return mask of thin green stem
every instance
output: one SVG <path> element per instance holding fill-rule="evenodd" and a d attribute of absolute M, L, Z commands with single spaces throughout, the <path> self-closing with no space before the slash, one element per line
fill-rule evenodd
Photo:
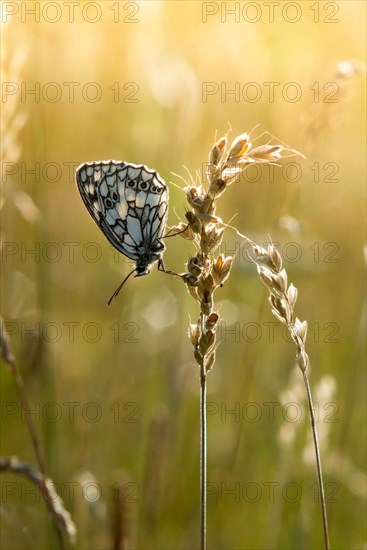
<path fill-rule="evenodd" d="M 207 465 L 207 443 L 206 420 L 206 374 L 205 365 L 202 365 L 200 369 L 200 498 L 201 536 L 201 550 L 206 550 L 206 487 Z"/>
<path fill-rule="evenodd" d="M 329 550 L 329 539 L 328 528 L 327 513 L 326 509 L 324 487 L 320 454 L 317 432 L 315 419 L 314 408 L 311 391 L 308 378 L 306 371 L 303 371 L 303 377 L 306 389 L 307 395 L 312 428 L 314 445 L 315 449 L 317 471 L 322 515 L 323 526 L 324 540 L 324 546 L 325 550 Z"/>

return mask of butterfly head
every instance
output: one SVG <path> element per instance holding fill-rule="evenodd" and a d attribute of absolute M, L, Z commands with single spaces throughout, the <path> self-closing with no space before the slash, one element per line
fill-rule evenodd
<path fill-rule="evenodd" d="M 150 273 L 152 266 L 156 261 L 161 262 L 162 260 L 162 255 L 166 247 L 159 241 L 158 241 L 137 260 L 136 265 L 136 273 L 135 277 L 138 277 L 147 275 Z"/>
<path fill-rule="evenodd" d="M 150 272 L 150 265 L 148 266 L 140 265 L 136 267 L 136 272 L 135 277 L 138 277 L 148 275 Z"/>

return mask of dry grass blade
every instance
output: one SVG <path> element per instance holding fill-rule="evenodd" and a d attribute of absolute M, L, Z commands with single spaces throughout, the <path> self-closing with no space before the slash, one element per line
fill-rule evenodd
<path fill-rule="evenodd" d="M 63 502 L 56 490 L 53 482 L 50 478 L 46 478 L 42 473 L 36 471 L 31 465 L 19 462 L 17 457 L 0 458 L 0 471 L 9 472 L 27 477 L 40 491 L 47 504 L 48 509 L 52 516 L 55 524 L 60 531 L 66 534 L 70 543 L 74 544 L 76 536 L 76 528 L 69 513 L 64 506 Z"/>
<path fill-rule="evenodd" d="M 195 256 L 190 257 L 187 266 L 187 271 L 180 275 L 189 293 L 200 305 L 200 311 L 196 322 L 189 325 L 189 338 L 194 349 L 193 354 L 199 368 L 200 386 L 200 404 L 201 448 L 200 454 L 201 494 L 201 549 L 206 548 L 206 464 L 207 460 L 206 429 L 206 377 L 214 366 L 218 344 L 217 339 L 217 331 L 220 318 L 214 304 L 214 293 L 229 277 L 235 259 L 230 256 L 226 257 L 222 254 L 216 254 L 222 242 L 225 226 L 217 213 L 218 202 L 226 190 L 248 166 L 257 163 L 275 164 L 282 156 L 282 152 L 290 150 L 278 144 L 266 144 L 253 149 L 249 134 L 241 133 L 229 146 L 227 136 L 221 137 L 213 146 L 209 154 L 209 161 L 207 167 L 208 186 L 191 179 L 185 190 L 189 211 L 185 213 L 189 231 L 183 231 L 183 223 L 171 228 L 185 239 L 194 240 L 198 251 Z M 276 278 L 280 290 L 286 285 L 280 273 Z"/>
<path fill-rule="evenodd" d="M 65 533 L 71 542 L 75 539 L 76 533 L 76 528 L 56 491 L 52 480 L 47 476 L 44 458 L 41 449 L 40 444 L 33 420 L 22 377 L 10 347 L 9 337 L 6 331 L 3 320 L 0 316 L 0 350 L 3 358 L 9 367 L 13 376 L 21 405 L 24 412 L 27 426 L 32 442 L 41 473 L 35 473 L 30 466 L 18 463 L 16 459 L 4 459 L 1 465 L 3 469 L 26 475 L 35 483 L 39 486 L 43 497 L 50 513 L 57 532 L 60 548 L 64 548 L 63 536 Z"/>
<path fill-rule="evenodd" d="M 329 550 L 329 542 L 328 525 L 322 469 L 315 417 L 314 406 L 308 376 L 309 358 L 305 348 L 306 343 L 308 326 L 307 321 L 300 321 L 295 314 L 295 305 L 298 295 L 298 289 L 291 283 L 288 287 L 288 278 L 286 270 L 282 266 L 282 257 L 274 245 L 269 245 L 267 249 L 254 244 L 253 249 L 254 255 L 253 260 L 256 264 L 260 278 L 269 291 L 269 301 L 273 315 L 283 324 L 287 326 L 291 338 L 297 348 L 296 359 L 297 365 L 301 369 L 306 390 L 311 422 L 315 453 L 319 488 L 324 537 L 324 549 Z"/>

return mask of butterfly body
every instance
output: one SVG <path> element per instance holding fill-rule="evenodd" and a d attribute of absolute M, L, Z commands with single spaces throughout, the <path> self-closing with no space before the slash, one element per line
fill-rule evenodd
<path fill-rule="evenodd" d="M 144 165 L 138 165 L 121 161 L 106 161 L 88 162 L 80 165 L 76 171 L 77 185 L 83 201 L 92 217 L 112 245 L 123 254 L 136 262 L 135 276 L 143 276 L 148 274 L 153 264 L 158 260 L 158 266 L 164 269 L 162 257 L 165 247 L 161 239 L 165 230 L 168 211 L 168 188 L 157 172 L 148 168 Z"/>

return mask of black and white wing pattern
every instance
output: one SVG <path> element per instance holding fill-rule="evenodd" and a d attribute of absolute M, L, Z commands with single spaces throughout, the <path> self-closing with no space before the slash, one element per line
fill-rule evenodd
<path fill-rule="evenodd" d="M 166 226 L 168 210 L 168 188 L 163 180 L 156 171 L 150 169 L 143 165 L 111 160 L 107 161 L 88 162 L 80 165 L 76 171 L 77 185 L 82 198 L 89 212 L 106 237 L 114 247 L 126 256 L 136 262 L 136 277 L 148 274 L 153 263 L 158 260 L 163 266 L 162 257 L 165 247 L 161 240 Z"/>

